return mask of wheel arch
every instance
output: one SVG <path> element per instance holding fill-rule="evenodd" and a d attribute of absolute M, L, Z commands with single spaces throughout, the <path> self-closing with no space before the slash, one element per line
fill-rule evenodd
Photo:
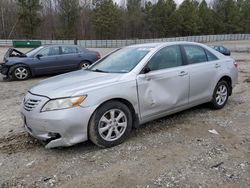
<path fill-rule="evenodd" d="M 10 77 L 12 72 L 15 68 L 16 67 L 20 66 L 24 66 L 28 68 L 30 72 L 31 75 L 29 76 L 34 76 L 34 73 L 30 66 L 24 63 L 18 63 L 11 65 L 8 71 L 8 76 Z"/>
<path fill-rule="evenodd" d="M 83 59 L 85 60 L 81 60 L 79 64 L 79 65 L 83 62 L 87 62 L 91 64 L 92 64 L 92 61 L 88 59 Z"/>
<path fill-rule="evenodd" d="M 109 99 L 103 102 L 99 105 L 97 106 L 95 110 L 91 116 L 90 120 L 89 118 L 88 127 L 88 131 L 89 129 L 89 127 L 90 121 L 92 117 L 96 110 L 106 103 L 113 101 L 115 101 L 120 102 L 124 104 L 130 109 L 132 116 L 132 120 L 133 124 L 132 127 L 134 128 L 138 128 L 139 126 L 139 116 L 136 112 L 134 107 L 130 101 L 126 99 L 117 97 L 118 98 L 115 98 Z"/>
<path fill-rule="evenodd" d="M 81 60 L 78 64 L 78 66 L 81 70 L 81 64 L 85 62 L 90 64 L 89 65 L 89 66 L 93 63 L 89 60 L 85 59 L 86 60 Z"/>
<path fill-rule="evenodd" d="M 224 81 L 223 80 L 227 82 L 229 87 L 230 87 L 229 94 L 231 97 L 232 93 L 232 78 L 230 76 L 226 75 L 223 76 L 219 79 L 218 84 L 220 81 Z"/>

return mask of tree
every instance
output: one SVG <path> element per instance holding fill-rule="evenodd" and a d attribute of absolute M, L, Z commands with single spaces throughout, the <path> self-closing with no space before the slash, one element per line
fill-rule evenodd
<path fill-rule="evenodd" d="M 201 21 L 198 15 L 198 5 L 197 1 L 193 0 L 184 0 L 177 11 L 177 13 L 180 19 L 179 22 L 180 20 L 181 34 L 183 36 L 199 34 L 200 28 Z"/>
<path fill-rule="evenodd" d="M 192 35 L 245 33 L 250 33 L 250 0 L 210 0 L 208 5 L 206 0 L 184 0 L 179 7 L 175 4 L 176 0 L 121 0 L 119 5 L 115 4 L 118 0 L 0 0 L 0 38 L 32 38 L 53 39 L 108 39 L 151 38 L 172 37 Z"/>
<path fill-rule="evenodd" d="M 16 36 L 15 29 L 18 19 L 17 10 L 17 6 L 15 1 L 3 0 L 1 1 L 0 2 L 0 38 L 2 39 L 11 37 Z"/>
<path fill-rule="evenodd" d="M 56 9 L 57 7 L 57 0 L 43 0 L 42 2 L 41 0 L 42 7 L 41 16 L 42 14 L 43 21 L 41 25 L 40 24 L 40 28 L 46 28 L 46 30 L 39 30 L 38 34 L 43 38 L 47 38 L 52 39 L 52 40 L 56 38 L 57 34 L 56 28 L 58 28 L 60 22 L 58 14 Z"/>
<path fill-rule="evenodd" d="M 59 10 L 59 14 L 61 19 L 62 27 L 62 38 L 72 39 L 77 37 L 77 26 L 76 28 L 80 15 L 80 9 L 79 0 L 58 0 Z"/>
<path fill-rule="evenodd" d="M 213 10 L 211 10 L 208 6 L 206 1 L 204 0 L 200 3 L 198 11 L 198 15 L 201 21 L 200 22 L 200 34 L 214 34 L 215 32 L 215 28 L 216 18 L 215 18 Z"/>
<path fill-rule="evenodd" d="M 245 0 L 245 2 L 244 0 L 240 6 L 241 14 L 241 25 L 243 32 L 248 33 L 250 33 L 250 2 L 249 0 Z"/>
<path fill-rule="evenodd" d="M 19 25 L 23 31 L 25 36 L 28 38 L 33 38 L 37 29 L 39 26 L 41 22 L 41 18 L 40 13 L 42 7 L 39 0 L 19 0 L 17 1 L 18 9 L 18 13 Z"/>
<path fill-rule="evenodd" d="M 121 11 L 119 7 L 115 4 L 114 4 L 112 0 L 103 0 L 103 1 L 99 3 L 96 7 L 94 11 L 94 15 L 93 20 L 94 28 L 96 35 L 97 38 L 100 39 L 110 39 L 118 37 L 117 32 L 121 24 Z"/>
<path fill-rule="evenodd" d="M 123 22 L 125 23 L 126 39 L 127 37 L 134 38 L 140 38 L 143 34 L 144 20 L 144 16 L 142 10 L 141 4 L 141 0 L 128 0 L 127 3 L 127 9 L 123 18 Z"/>
<path fill-rule="evenodd" d="M 152 5 L 151 1 L 147 2 L 146 2 L 145 6 L 142 10 L 144 15 L 144 19 L 145 25 L 144 30 L 145 34 L 145 38 L 151 38 L 153 37 L 152 33 L 153 23 L 151 21 L 152 14 L 153 4 Z"/>
<path fill-rule="evenodd" d="M 149 21 L 152 22 L 151 29 L 151 31 L 157 35 L 157 37 L 164 37 L 171 36 L 175 28 L 176 22 L 175 24 L 172 16 L 176 10 L 176 5 L 174 1 L 175 0 L 159 0 L 152 8 L 151 13 L 149 16 Z"/>
<path fill-rule="evenodd" d="M 240 18 L 240 9 L 237 5 L 236 1 L 232 0 L 215 0 L 214 3 L 213 7 L 216 13 L 216 15 L 220 22 L 220 33 L 229 33 L 227 34 L 234 33 L 238 33 L 242 31 L 242 29 L 240 26 L 241 21 Z"/>

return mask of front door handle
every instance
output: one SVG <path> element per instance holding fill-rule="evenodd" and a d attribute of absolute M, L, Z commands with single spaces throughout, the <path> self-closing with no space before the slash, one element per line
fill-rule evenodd
<path fill-rule="evenodd" d="M 181 71 L 178 75 L 182 77 L 189 74 L 187 73 L 189 72 L 184 71 Z"/>

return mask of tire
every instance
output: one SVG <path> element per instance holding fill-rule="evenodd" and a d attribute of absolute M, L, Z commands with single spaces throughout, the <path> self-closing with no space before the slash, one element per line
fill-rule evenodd
<path fill-rule="evenodd" d="M 132 116 L 131 112 L 128 107 L 124 104 L 120 102 L 116 101 L 112 101 L 105 103 L 102 105 L 95 111 L 90 120 L 89 127 L 89 138 L 92 142 L 98 146 L 103 148 L 107 148 L 115 146 L 120 144 L 125 141 L 128 137 L 132 129 Z M 115 118 L 112 118 L 112 113 L 114 114 L 113 117 Z"/>
<path fill-rule="evenodd" d="M 230 88 L 227 82 L 223 80 L 219 81 L 214 90 L 212 102 L 211 100 L 211 107 L 214 109 L 222 109 L 226 104 L 227 103 L 230 91 Z"/>
<path fill-rule="evenodd" d="M 11 79 L 18 80 L 28 80 L 26 79 L 30 78 L 31 74 L 29 68 L 27 66 L 23 65 L 14 65 L 14 66 L 10 68 L 10 71 Z"/>
<path fill-rule="evenodd" d="M 92 64 L 90 62 L 86 61 L 82 61 L 79 66 L 79 69 L 86 69 Z"/>

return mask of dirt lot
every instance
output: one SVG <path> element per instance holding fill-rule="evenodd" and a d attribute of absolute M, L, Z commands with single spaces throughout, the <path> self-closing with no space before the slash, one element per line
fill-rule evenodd
<path fill-rule="evenodd" d="M 0 80 L 0 183 L 0 187 L 115 187 L 136 187 L 140 188 L 159 187 L 250 187 L 250 60 L 250 53 L 233 53 L 240 66 L 240 78 L 237 86 L 224 109 L 215 112 L 204 105 L 142 125 L 138 130 L 134 130 L 129 139 L 119 146 L 108 149 L 101 149 L 88 142 L 68 148 L 47 150 L 37 141 L 27 136 L 23 129 L 19 113 L 20 104 L 23 95 L 32 85 L 47 77 L 35 78 L 21 82 L 8 82 Z M 211 134 L 208 130 L 216 129 L 219 134 Z M 7 49 L 0 49 L 0 54 Z"/>

